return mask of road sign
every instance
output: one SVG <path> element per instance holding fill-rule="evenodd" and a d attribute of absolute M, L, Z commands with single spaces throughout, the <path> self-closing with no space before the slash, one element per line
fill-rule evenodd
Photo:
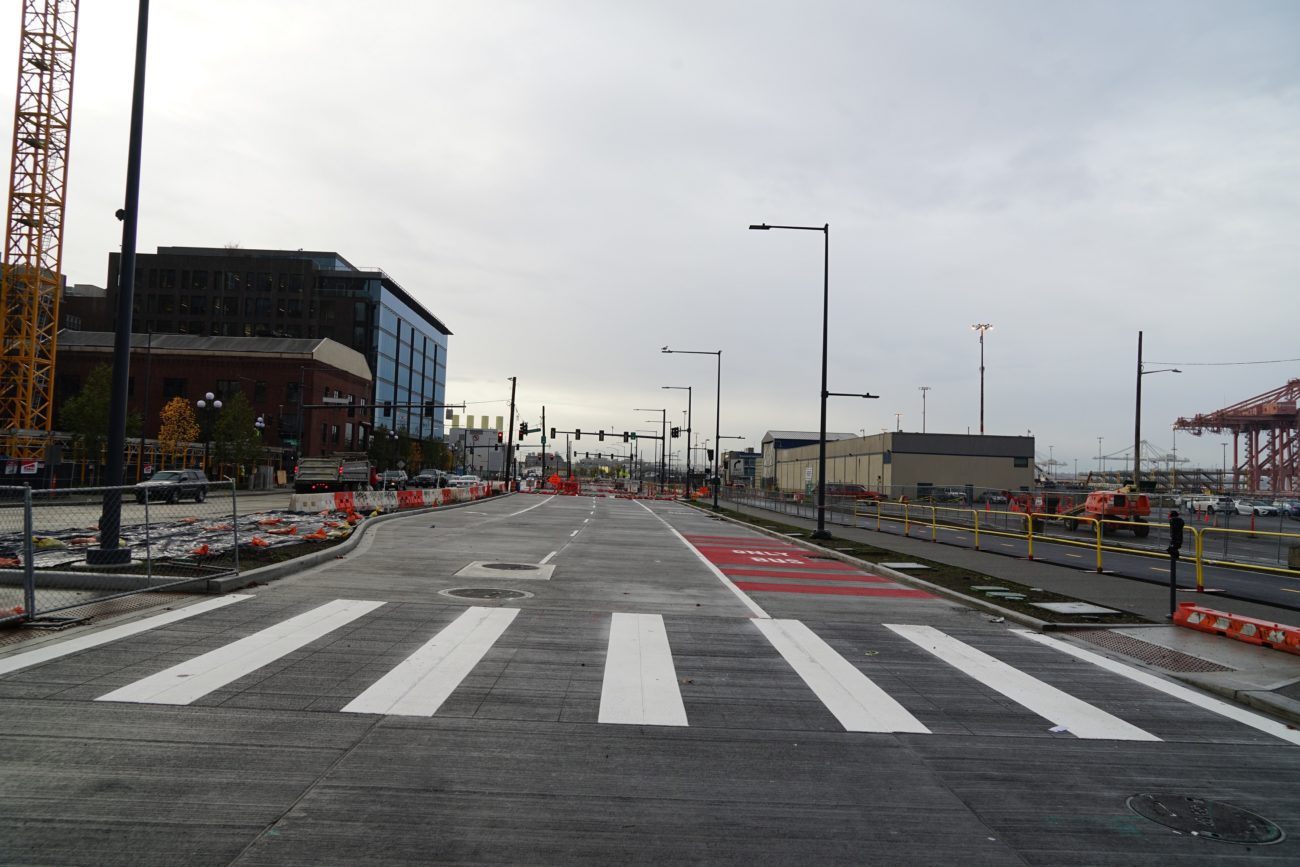
<path fill-rule="evenodd" d="M 145 464 L 142 469 L 143 474 L 150 475 L 153 473 L 153 468 L 152 464 Z"/>
<path fill-rule="evenodd" d="M 811 466 L 805 467 L 804 478 L 805 482 L 811 482 L 813 478 L 813 470 Z"/>

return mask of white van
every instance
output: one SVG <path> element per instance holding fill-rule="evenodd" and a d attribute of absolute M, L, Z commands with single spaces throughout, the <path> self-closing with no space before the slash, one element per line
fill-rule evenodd
<path fill-rule="evenodd" d="M 449 478 L 448 483 L 449 487 L 470 487 L 476 485 L 481 484 L 481 479 L 475 475 L 464 475 L 460 476 L 454 476 Z"/>

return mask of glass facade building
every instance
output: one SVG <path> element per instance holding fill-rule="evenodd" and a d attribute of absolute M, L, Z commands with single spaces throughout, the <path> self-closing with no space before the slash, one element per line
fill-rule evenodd
<path fill-rule="evenodd" d="M 307 406 L 322 404 L 322 398 L 346 397 L 357 405 L 355 436 L 346 437 L 349 446 L 364 448 L 373 429 L 379 426 L 422 439 L 443 438 L 446 372 L 449 329 L 389 275 L 377 268 L 357 268 L 337 252 L 178 247 L 160 247 L 155 254 L 137 254 L 132 329 L 135 333 L 302 338 L 329 338 L 364 355 L 372 373 L 370 395 L 306 394 Z M 98 299 L 65 298 L 66 314 L 78 316 L 87 330 L 113 331 L 121 255 L 110 254 L 106 294 Z M 295 398 L 284 412 L 299 412 Z"/>

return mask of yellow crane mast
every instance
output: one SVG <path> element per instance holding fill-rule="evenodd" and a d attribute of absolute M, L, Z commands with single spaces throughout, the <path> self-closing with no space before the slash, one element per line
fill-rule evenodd
<path fill-rule="evenodd" d="M 78 0 L 24 0 L 18 69 L 10 184 L 3 263 L 0 269 L 0 427 L 0 450 L 10 458 L 42 458 L 53 422 L 53 380 L 62 274 L 61 265 L 78 7 Z"/>

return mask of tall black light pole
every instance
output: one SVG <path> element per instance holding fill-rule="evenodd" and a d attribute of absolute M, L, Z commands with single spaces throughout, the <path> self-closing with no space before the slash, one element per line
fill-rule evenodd
<path fill-rule="evenodd" d="M 986 323 L 978 323 L 971 326 L 971 328 L 979 333 L 980 357 L 980 365 L 979 369 L 980 377 L 980 401 L 979 405 L 980 421 L 980 435 L 985 434 L 984 419 L 984 376 L 985 372 L 984 355 L 984 337 L 986 332 L 993 329 L 994 325 Z"/>
<path fill-rule="evenodd" d="M 689 499 L 692 488 L 691 446 L 692 412 L 692 397 L 693 387 L 689 386 L 684 387 L 678 386 L 662 386 L 663 389 L 688 390 L 688 402 L 686 436 L 687 441 L 686 456 L 686 498 Z"/>
<path fill-rule="evenodd" d="M 215 399 L 214 392 L 206 392 L 203 398 L 196 401 L 196 406 L 205 413 L 204 438 L 204 450 L 203 471 L 208 473 L 209 453 L 209 445 L 213 432 L 213 424 L 215 411 L 219 410 L 222 406 L 222 401 Z"/>
<path fill-rule="evenodd" d="M 827 382 L 829 295 L 829 223 L 820 227 L 759 224 L 751 224 L 748 229 L 765 231 L 773 229 L 781 229 L 823 232 L 824 238 L 823 306 L 820 405 L 820 420 L 818 464 L 817 528 L 811 536 L 815 539 L 829 539 L 831 534 L 825 529 L 825 490 L 827 397 L 832 396 L 857 396 L 867 398 L 878 397 L 870 394 L 854 395 L 828 392 Z"/>
<path fill-rule="evenodd" d="M 121 486 L 123 482 L 130 353 L 138 219 L 149 2 L 139 0 L 134 78 L 128 152 L 128 161 L 124 207 L 116 213 L 123 226 L 118 282 L 117 313 L 107 451 L 106 484 L 99 527 L 99 548 L 87 549 L 86 564 L 104 566 L 125 565 L 130 562 L 130 549 L 118 546 L 121 518 Z"/>
<path fill-rule="evenodd" d="M 1174 368 L 1165 368 L 1148 371 L 1143 369 L 1143 331 L 1138 331 L 1135 417 L 1135 432 L 1133 482 L 1133 488 L 1135 492 L 1140 492 L 1140 455 L 1141 435 L 1140 431 L 1141 423 L 1142 383 L 1142 376 L 1163 372 L 1168 372 L 1180 374 L 1181 370 Z"/>
<path fill-rule="evenodd" d="M 666 409 L 644 408 L 634 408 L 634 411 L 661 412 L 660 462 L 660 480 L 661 492 L 666 483 L 666 460 L 667 442 Z"/>
<path fill-rule="evenodd" d="M 668 354 L 691 354 L 712 355 L 716 356 L 717 364 L 717 378 L 715 400 L 715 440 L 720 430 L 720 391 L 722 350 L 710 351 L 671 350 L 668 346 L 661 347 L 661 353 Z M 710 483 L 713 493 L 713 508 L 717 511 L 718 505 L 719 451 L 715 447 L 713 465 L 713 478 Z"/>

